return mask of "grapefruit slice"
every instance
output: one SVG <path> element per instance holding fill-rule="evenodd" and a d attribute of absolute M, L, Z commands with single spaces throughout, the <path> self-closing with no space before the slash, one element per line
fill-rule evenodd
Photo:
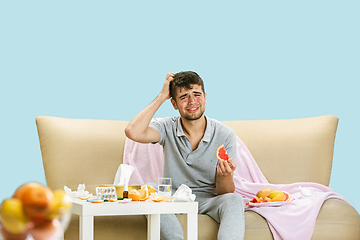
<path fill-rule="evenodd" d="M 216 153 L 217 158 L 221 161 L 228 161 L 230 158 L 227 153 L 225 148 L 223 144 L 219 146 Z"/>
<path fill-rule="evenodd" d="M 291 197 L 290 193 L 283 191 L 283 192 L 285 196 L 285 200 L 283 201 L 287 202 L 290 201 Z"/>

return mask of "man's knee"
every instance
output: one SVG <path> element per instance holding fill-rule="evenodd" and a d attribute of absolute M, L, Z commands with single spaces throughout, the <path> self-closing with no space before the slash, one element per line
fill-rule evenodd
<path fill-rule="evenodd" d="M 244 202 L 243 198 L 240 194 L 234 193 L 226 193 L 228 194 L 223 194 L 221 198 L 222 198 L 221 200 L 225 206 L 232 208 L 237 208 L 243 210 L 244 208 Z"/>

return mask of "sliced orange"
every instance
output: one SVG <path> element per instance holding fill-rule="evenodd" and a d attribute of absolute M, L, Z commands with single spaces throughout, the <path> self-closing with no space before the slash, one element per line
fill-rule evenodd
<path fill-rule="evenodd" d="M 149 199 L 149 192 L 146 190 L 140 190 L 140 201 L 144 201 L 148 199 Z"/>
<path fill-rule="evenodd" d="M 165 198 L 165 196 L 161 195 L 153 195 L 151 198 L 152 201 L 155 202 L 160 202 L 164 200 Z"/>
<path fill-rule="evenodd" d="M 90 195 L 86 197 L 76 197 L 82 200 L 88 200 L 90 197 Z"/>
<path fill-rule="evenodd" d="M 153 187 L 149 185 L 143 185 L 141 188 L 141 190 L 143 190 L 147 189 L 150 196 L 151 193 L 155 193 L 156 191 L 157 190 Z"/>
<path fill-rule="evenodd" d="M 139 201 L 140 199 L 140 193 L 139 191 L 135 189 L 131 189 L 128 193 L 128 198 L 132 199 L 134 201 Z"/>

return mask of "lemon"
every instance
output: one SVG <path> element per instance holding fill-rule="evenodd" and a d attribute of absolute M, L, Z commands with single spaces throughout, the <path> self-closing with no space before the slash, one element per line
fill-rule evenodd
<path fill-rule="evenodd" d="M 3 226 L 7 231 L 13 234 L 18 234 L 23 233 L 26 229 L 26 224 L 28 221 L 28 219 L 23 210 L 23 206 L 22 203 L 19 199 L 14 198 L 10 198 L 5 200 L 4 200 L 1 206 L 0 215 L 0 219 Z"/>
<path fill-rule="evenodd" d="M 53 191 L 53 198 L 51 202 L 50 203 L 50 210 L 48 215 L 48 219 L 52 219 L 59 218 L 65 213 L 69 211 L 71 209 L 72 205 L 71 197 L 63 190 L 60 189 L 58 190 Z"/>
<path fill-rule="evenodd" d="M 284 201 L 285 199 L 285 195 L 282 191 L 278 191 L 277 190 L 270 192 L 271 193 L 267 196 L 271 199 L 273 200 L 271 201 Z"/>

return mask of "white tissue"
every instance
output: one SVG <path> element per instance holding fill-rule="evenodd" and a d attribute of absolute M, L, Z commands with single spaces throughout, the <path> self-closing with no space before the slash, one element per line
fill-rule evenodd
<path fill-rule="evenodd" d="M 312 189 L 307 187 L 303 187 L 299 186 L 300 192 L 296 192 L 296 193 L 291 195 L 292 199 L 301 199 L 305 198 L 310 197 L 313 195 L 313 191 Z"/>
<path fill-rule="evenodd" d="M 173 197 L 173 201 L 176 202 L 192 202 L 195 200 L 196 196 L 195 194 L 192 194 L 192 190 L 187 186 L 188 185 L 182 184 L 177 190 L 174 194 Z"/>
<path fill-rule="evenodd" d="M 116 186 L 127 186 L 130 179 L 131 175 L 133 172 L 135 168 L 133 166 L 125 164 L 120 164 L 120 165 L 117 171 L 115 176 L 114 183 L 112 183 Z"/>
<path fill-rule="evenodd" d="M 308 197 L 312 195 L 313 193 L 311 189 L 309 188 L 304 188 L 300 186 L 299 187 L 301 191 L 303 196 Z"/>
<path fill-rule="evenodd" d="M 69 194 L 72 198 L 80 197 L 82 198 L 86 198 L 92 196 L 92 194 L 91 194 L 87 191 L 85 191 L 85 184 L 79 184 L 77 190 L 78 191 L 73 191 L 65 185 L 64 188 L 65 192 Z"/>

